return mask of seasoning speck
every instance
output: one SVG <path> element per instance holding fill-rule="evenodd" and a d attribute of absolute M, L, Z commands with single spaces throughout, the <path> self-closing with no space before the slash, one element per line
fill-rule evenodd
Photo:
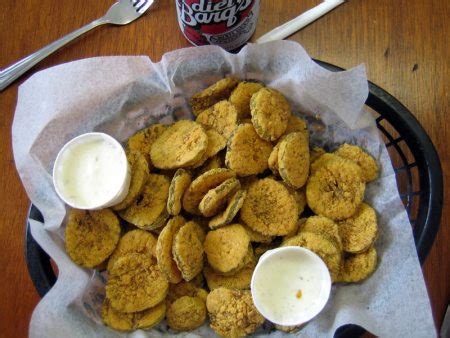
<path fill-rule="evenodd" d="M 296 298 L 299 299 L 301 299 L 302 295 L 302 291 L 300 290 L 298 290 L 296 294 Z"/>

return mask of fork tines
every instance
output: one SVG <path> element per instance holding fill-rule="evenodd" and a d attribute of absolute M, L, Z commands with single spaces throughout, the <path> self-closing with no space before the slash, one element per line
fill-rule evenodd
<path fill-rule="evenodd" d="M 142 13 L 147 9 L 150 4 L 151 3 L 147 0 L 131 0 L 131 2 L 133 6 L 136 10 L 137 12 Z"/>

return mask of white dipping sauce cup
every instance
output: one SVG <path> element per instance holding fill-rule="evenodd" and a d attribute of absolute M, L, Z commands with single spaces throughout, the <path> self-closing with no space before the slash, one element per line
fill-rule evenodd
<path fill-rule="evenodd" d="M 53 169 L 53 184 L 58 195 L 65 203 L 74 208 L 92 210 L 106 208 L 120 203 L 127 196 L 130 183 L 130 169 L 124 149 L 119 142 L 109 135 L 98 132 L 91 132 L 76 137 L 65 144 L 56 157 Z M 84 199 L 79 195 L 86 195 Z"/>
<path fill-rule="evenodd" d="M 329 299 L 331 288 L 331 278 L 327 267 L 321 258 L 313 252 L 305 248 L 293 246 L 289 246 L 270 250 L 261 256 L 253 273 L 251 283 L 251 290 L 253 301 L 258 311 L 268 320 L 275 324 L 286 326 L 298 326 L 309 321 L 321 312 Z"/>

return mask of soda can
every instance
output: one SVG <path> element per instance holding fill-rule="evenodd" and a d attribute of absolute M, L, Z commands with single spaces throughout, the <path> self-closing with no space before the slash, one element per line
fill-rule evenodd
<path fill-rule="evenodd" d="M 176 0 L 178 20 L 181 31 L 188 41 L 194 45 L 198 46 L 211 44 L 220 46 L 228 51 L 232 51 L 237 49 L 246 43 L 251 37 L 255 30 L 259 14 L 260 0 Z"/>

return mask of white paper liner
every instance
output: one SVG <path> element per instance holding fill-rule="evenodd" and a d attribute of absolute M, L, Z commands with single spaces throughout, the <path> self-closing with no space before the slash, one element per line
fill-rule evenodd
<path fill-rule="evenodd" d="M 35 221 L 30 222 L 33 237 L 58 265 L 59 276 L 56 284 L 35 308 L 30 325 L 30 337 L 157 337 L 174 333 L 163 323 L 151 331 L 139 331 L 129 334 L 115 332 L 101 324 L 98 309 L 103 297 L 104 276 L 76 266 L 65 253 L 62 225 L 66 210 L 53 189 L 51 175 L 52 166 L 59 149 L 70 139 L 84 132 L 97 131 L 108 133 L 120 141 L 124 141 L 137 130 L 156 122 L 168 123 L 181 118 L 189 118 L 190 114 L 180 112 L 179 108 L 187 108 L 187 98 L 226 75 L 234 75 L 242 79 L 258 80 L 281 91 L 289 100 L 295 112 L 307 118 L 310 124 L 312 145 L 324 145 L 331 151 L 343 142 L 358 144 L 368 150 L 381 164 L 381 178 L 367 186 L 365 200 L 377 210 L 380 234 L 376 244 L 380 260 L 376 273 L 361 284 L 334 285 L 331 298 L 324 311 L 299 332 L 299 336 L 312 337 L 333 336 L 336 329 L 345 324 L 357 324 L 382 337 L 431 337 L 436 335 L 426 288 L 417 256 L 410 224 L 396 187 L 396 180 L 386 148 L 380 140 L 374 119 L 363 107 L 368 94 L 367 80 L 364 65 L 344 72 L 332 73 L 315 64 L 300 45 L 294 42 L 280 41 L 261 45 L 248 44 L 238 55 L 230 54 L 214 46 L 188 48 L 165 54 L 160 63 L 152 63 L 148 57 L 102 57 L 82 60 L 53 67 L 35 74 L 19 88 L 18 102 L 12 129 L 14 157 L 19 174 L 30 199 L 44 215 L 45 224 Z M 192 332 L 178 334 L 183 337 L 214 336 L 213 331 L 206 326 Z M 281 336 L 285 333 L 271 330 L 268 324 L 256 333 L 260 335 Z"/>

